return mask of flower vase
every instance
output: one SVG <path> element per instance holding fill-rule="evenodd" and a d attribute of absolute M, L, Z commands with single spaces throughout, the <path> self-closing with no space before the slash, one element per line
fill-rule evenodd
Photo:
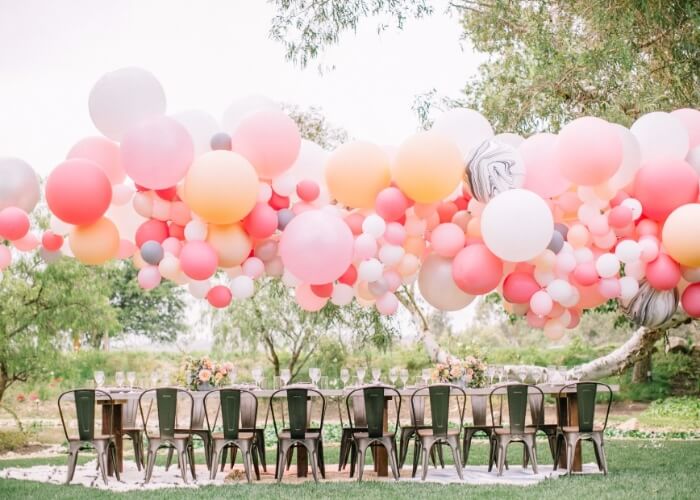
<path fill-rule="evenodd" d="M 212 388 L 211 384 L 207 381 L 208 382 L 202 382 L 197 385 L 197 390 L 200 391 L 210 391 Z"/>

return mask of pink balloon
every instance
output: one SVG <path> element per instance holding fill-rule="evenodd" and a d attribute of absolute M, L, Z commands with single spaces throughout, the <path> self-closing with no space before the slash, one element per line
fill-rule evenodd
<path fill-rule="evenodd" d="M 689 316 L 696 318 L 700 317 L 700 283 L 693 283 L 688 286 L 683 293 L 681 299 L 681 303 L 683 308 L 688 315 Z"/>
<path fill-rule="evenodd" d="M 528 304 L 534 293 L 540 290 L 540 286 L 534 278 L 531 273 L 523 272 L 513 272 L 506 277 L 503 283 L 503 295 L 506 301 L 515 304 Z"/>
<path fill-rule="evenodd" d="M 684 204 L 697 202 L 698 196 L 698 176 L 694 169 L 685 161 L 674 159 L 650 161 L 637 172 L 634 185 L 634 195 L 641 202 L 644 216 L 660 223 L 665 220 L 672 211 Z"/>
<path fill-rule="evenodd" d="M 606 181 L 617 171 L 621 164 L 623 156 L 622 140 L 611 124 L 599 118 L 591 117 L 583 117 L 572 121 L 563 127 L 559 133 L 555 148 L 555 157 L 564 178 L 578 185 L 589 186 L 600 184 Z"/>
<path fill-rule="evenodd" d="M 389 270 L 384 272 L 383 277 L 386 282 L 388 290 L 392 292 L 396 290 L 401 286 L 402 280 L 401 275 L 397 271 L 393 270 Z"/>
<path fill-rule="evenodd" d="M 555 146 L 558 138 L 555 134 L 542 133 L 531 136 L 522 142 L 518 148 L 524 162 L 526 169 L 524 188 L 532 191 L 545 198 L 550 198 L 561 194 L 568 189 L 570 182 L 562 175 L 555 157 Z"/>
<path fill-rule="evenodd" d="M 615 278 L 604 278 L 606 279 L 601 279 L 598 285 L 600 294 L 607 299 L 617 298 L 620 294 L 621 290 L 619 279 Z"/>
<path fill-rule="evenodd" d="M 320 193 L 320 189 L 318 184 L 311 180 L 303 180 L 297 184 L 296 191 L 300 199 L 307 202 L 311 202 L 317 199 Z"/>
<path fill-rule="evenodd" d="M 452 266 L 452 277 L 459 288 L 470 295 L 478 295 L 487 293 L 497 287 L 501 279 L 503 271 L 503 264 L 501 260 L 488 250 L 487 246 L 480 244 L 473 244 L 462 249 L 455 257 Z"/>
<path fill-rule="evenodd" d="M 262 110 L 249 115 L 241 121 L 231 138 L 233 151 L 242 155 L 254 166 L 261 178 L 266 179 L 272 179 L 289 169 L 298 156 L 301 144 L 300 132 L 296 123 L 284 113 L 278 110 Z"/>
<path fill-rule="evenodd" d="M 633 222 L 633 214 L 631 209 L 625 206 L 619 205 L 611 210 L 608 215 L 608 222 L 611 227 L 616 228 L 623 228 L 627 226 Z"/>
<path fill-rule="evenodd" d="M 301 308 L 306 311 L 313 312 L 318 311 L 324 307 L 328 299 L 320 297 L 314 294 L 309 284 L 301 284 L 296 287 L 295 296 L 296 301 Z"/>
<path fill-rule="evenodd" d="M 409 200 L 401 191 L 401 190 L 395 187 L 387 187 L 378 193 L 375 204 L 375 212 L 387 222 L 392 222 L 397 221 L 402 218 L 409 206 Z"/>
<path fill-rule="evenodd" d="M 678 284 L 681 278 L 681 272 L 679 264 L 666 254 L 661 253 L 655 260 L 647 264 L 646 271 L 646 277 L 650 285 L 657 290 L 671 290 Z"/>
<path fill-rule="evenodd" d="M 599 278 L 595 265 L 595 262 L 584 262 L 577 265 L 573 272 L 573 279 L 579 284 L 583 286 L 589 286 L 593 285 L 598 282 Z"/>
<path fill-rule="evenodd" d="M 182 247 L 182 243 L 176 238 L 172 237 L 168 237 L 162 242 L 162 246 L 164 251 L 169 253 L 176 257 L 178 257 L 180 253 Z"/>
<path fill-rule="evenodd" d="M 567 330 L 568 329 L 572 329 L 579 325 L 580 319 L 580 315 L 577 311 L 573 309 L 569 309 L 570 316 L 571 318 L 568 325 L 566 325 Z"/>
<path fill-rule="evenodd" d="M 453 223 L 444 223 L 439 225 L 431 232 L 431 246 L 436 253 L 444 257 L 453 257 L 464 248 L 466 239 L 464 231 L 457 225 Z"/>
<path fill-rule="evenodd" d="M 265 266 L 262 260 L 256 257 L 249 257 L 242 265 L 242 269 L 244 274 L 254 279 L 260 277 L 264 272 Z"/>
<path fill-rule="evenodd" d="M 692 149 L 700 145 L 700 111 L 695 109 L 687 108 L 683 108 L 671 112 L 672 115 L 681 121 L 688 132 L 689 138 L 689 147 Z"/>
<path fill-rule="evenodd" d="M 54 252 L 60 250 L 64 242 L 63 236 L 55 234 L 51 231 L 45 231 L 42 236 L 42 245 L 47 251 Z"/>
<path fill-rule="evenodd" d="M 121 239 L 119 243 L 119 249 L 117 255 L 117 259 L 125 259 L 133 256 L 136 250 L 136 246 L 130 241 L 125 239 Z"/>
<path fill-rule="evenodd" d="M 190 241 L 185 244 L 180 253 L 180 263 L 182 271 L 189 277 L 195 280 L 201 281 L 209 278 L 215 274 L 218 264 L 218 257 L 216 251 L 207 243 L 203 241 Z"/>
<path fill-rule="evenodd" d="M 406 238 L 406 231 L 403 225 L 397 222 L 391 222 L 386 225 L 386 228 L 383 236 L 386 241 L 391 244 L 396 245 L 403 245 Z"/>
<path fill-rule="evenodd" d="M 87 225 L 95 222 L 103 216 L 109 207 L 112 199 L 112 187 L 104 171 L 96 164 L 88 160 L 78 159 L 69 159 L 58 165 L 48 176 L 45 191 L 47 203 L 51 212 L 64 222 L 76 225 Z"/>
<path fill-rule="evenodd" d="M 398 307 L 399 302 L 395 295 L 391 292 L 387 292 L 376 300 L 376 307 L 379 312 L 384 315 L 390 315 L 395 313 Z"/>
<path fill-rule="evenodd" d="M 157 116 L 143 122 L 126 133 L 121 143 L 122 163 L 126 172 L 135 183 L 146 188 L 160 190 L 174 186 L 183 179 L 194 157 L 194 149 L 192 140 L 188 132 L 179 122 L 164 116 Z"/>
<path fill-rule="evenodd" d="M 344 217 L 345 222 L 351 230 L 353 235 L 359 235 L 363 233 L 362 226 L 365 218 L 362 214 L 358 212 L 353 212 Z"/>
<path fill-rule="evenodd" d="M 277 228 L 278 224 L 277 212 L 266 203 L 258 202 L 253 209 L 245 218 L 243 222 L 244 228 L 249 235 L 257 239 L 263 239 L 272 235 Z"/>
<path fill-rule="evenodd" d="M 547 316 L 541 316 L 536 314 L 532 311 L 527 311 L 526 318 L 529 325 L 534 328 L 543 328 L 547 320 Z"/>
<path fill-rule="evenodd" d="M 124 181 L 126 174 L 122 166 L 120 148 L 118 144 L 104 137 L 98 136 L 84 138 L 74 145 L 67 155 L 67 159 L 71 159 L 76 158 L 90 160 L 99 166 L 104 172 L 113 185 L 119 184 Z"/>
<path fill-rule="evenodd" d="M 0 270 L 7 268 L 11 263 L 12 259 L 12 255 L 9 248 L 3 245 L 0 245 Z"/>
<path fill-rule="evenodd" d="M 354 241 L 352 233 L 348 225 L 340 218 L 321 210 L 310 210 L 295 217 L 286 227 L 282 234 L 279 245 L 279 252 L 285 267 L 293 275 L 308 284 L 323 284 L 332 282 L 344 274 L 352 262 Z"/>
<path fill-rule="evenodd" d="M 18 240 L 24 237 L 28 232 L 30 228 L 30 221 L 28 216 L 25 211 L 17 207 L 8 207 L 0 210 L 0 237 L 9 240 Z"/>
<path fill-rule="evenodd" d="M 165 239 L 169 237 L 169 231 L 168 226 L 165 222 L 156 220 L 149 220 L 140 225 L 135 234 L 135 243 L 139 248 L 147 241 L 155 241 L 162 244 Z"/>
<path fill-rule="evenodd" d="M 530 310 L 535 314 L 539 316 L 545 316 L 549 314 L 552 310 L 553 306 L 553 302 L 548 293 L 542 290 L 539 290 L 533 294 L 530 300 Z"/>
<path fill-rule="evenodd" d="M 223 285 L 218 285 L 211 288 L 207 293 L 206 297 L 208 301 L 213 307 L 220 308 L 225 308 L 231 303 L 232 299 L 232 294 L 231 290 L 227 287 Z"/>
<path fill-rule="evenodd" d="M 354 254 L 353 256 L 354 260 L 362 261 L 373 257 L 377 252 L 378 246 L 375 238 L 368 234 L 361 234 L 356 239 L 354 243 Z"/>
<path fill-rule="evenodd" d="M 141 287 L 145 290 L 150 290 L 156 288 L 160 284 L 161 280 L 161 276 L 158 267 L 150 265 L 146 266 L 139 270 L 138 275 L 138 282 Z"/>
<path fill-rule="evenodd" d="M 21 251 L 26 252 L 34 250 L 39 246 L 40 242 L 36 235 L 29 232 L 20 238 L 12 241 L 13 246 Z"/>

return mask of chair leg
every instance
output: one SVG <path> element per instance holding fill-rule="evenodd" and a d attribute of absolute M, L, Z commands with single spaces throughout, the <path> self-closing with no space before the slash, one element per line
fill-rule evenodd
<path fill-rule="evenodd" d="M 319 446 L 319 442 L 309 440 L 305 441 L 304 445 L 307 450 L 307 453 L 310 455 L 311 461 L 312 474 L 315 482 L 318 483 L 318 476 L 319 462 L 318 458 Z"/>
<path fill-rule="evenodd" d="M 560 458 L 564 439 L 562 435 L 558 434 L 555 437 L 555 443 L 553 463 L 553 470 L 557 470 L 559 465 Z"/>
<path fill-rule="evenodd" d="M 190 442 L 188 446 L 187 447 L 187 456 L 193 480 L 197 481 L 196 474 L 196 467 L 194 455 L 194 448 L 192 443 Z"/>
<path fill-rule="evenodd" d="M 285 449 L 285 447 L 281 445 L 280 455 L 279 453 L 278 470 L 277 483 L 280 483 L 282 479 L 284 473 L 287 456 L 287 454 L 289 447 Z"/>
<path fill-rule="evenodd" d="M 448 445 L 449 445 L 451 449 L 456 470 L 460 480 L 463 480 L 463 475 L 461 459 L 459 453 L 459 444 L 458 438 L 451 442 L 448 441 Z"/>
<path fill-rule="evenodd" d="M 358 455 L 357 448 L 353 440 L 349 446 L 349 450 L 351 462 L 350 477 L 354 477 L 356 466 L 358 459 Z"/>
<path fill-rule="evenodd" d="M 498 470 L 498 476 L 502 476 L 503 468 L 504 467 L 507 450 L 507 444 L 505 444 L 503 440 L 499 439 L 497 443 L 497 448 Z"/>
<path fill-rule="evenodd" d="M 384 441 L 384 445 L 387 450 L 389 456 L 390 466 L 391 466 L 393 475 L 395 480 L 399 481 L 398 459 L 396 447 L 395 442 L 393 437 Z"/>
<path fill-rule="evenodd" d="M 463 442 L 463 446 L 462 455 L 464 463 L 463 465 L 466 466 L 468 462 L 468 458 L 470 450 L 472 439 L 474 434 L 473 430 L 469 429 L 465 431 Z"/>
<path fill-rule="evenodd" d="M 256 480 L 260 481 L 259 462 L 259 452 L 257 442 L 254 442 L 251 446 L 251 454 L 253 466 L 256 478 Z"/>
<path fill-rule="evenodd" d="M 70 448 L 68 462 L 68 468 L 66 480 L 65 484 L 69 484 L 72 481 L 77 464 L 78 455 L 79 451 L 79 445 L 69 444 Z"/>
<path fill-rule="evenodd" d="M 210 480 L 215 480 L 218 468 L 218 464 L 221 459 L 221 455 L 224 447 L 215 441 L 212 448 L 212 466 L 210 470 Z"/>
<path fill-rule="evenodd" d="M 420 456 L 422 452 L 422 446 L 419 439 L 415 439 L 414 442 L 413 469 L 412 467 L 412 478 L 415 478 L 418 466 Z"/>
<path fill-rule="evenodd" d="M 264 472 L 267 472 L 266 456 L 265 452 L 265 448 L 264 431 L 259 428 L 256 432 L 256 446 L 262 467 Z"/>
<path fill-rule="evenodd" d="M 316 450 L 317 460 L 319 468 L 320 473 L 322 478 L 325 479 L 325 464 L 323 448 L 323 440 L 319 438 Z"/>
<path fill-rule="evenodd" d="M 358 460 L 357 464 L 358 470 L 358 482 L 362 481 L 363 474 L 365 463 L 365 455 L 367 446 L 363 446 L 355 440 L 354 442 L 357 450 Z"/>
<path fill-rule="evenodd" d="M 340 472 L 343 468 L 347 461 L 346 453 L 347 443 L 348 430 L 344 428 L 342 431 L 340 445 L 339 456 L 338 471 Z"/>
<path fill-rule="evenodd" d="M 252 483 L 251 474 L 251 454 L 249 449 L 245 449 L 247 450 L 242 450 L 244 469 L 247 481 L 249 484 Z"/>
<path fill-rule="evenodd" d="M 424 451 L 423 458 L 423 462 L 422 475 L 421 480 L 425 481 L 426 477 L 427 477 L 429 457 L 432 453 L 434 446 L 434 442 L 428 439 L 427 439 L 422 443 L 423 451 Z"/>
<path fill-rule="evenodd" d="M 441 444 L 439 442 L 437 448 L 437 452 L 438 458 L 442 469 L 443 467 L 443 470 L 445 466 L 444 461 L 443 452 L 443 448 Z"/>
<path fill-rule="evenodd" d="M 573 468 L 573 463 L 576 444 L 578 440 L 577 437 L 571 437 L 566 436 L 567 463 L 567 474 L 571 475 Z"/>
<path fill-rule="evenodd" d="M 183 447 L 181 447 L 176 450 L 177 452 L 177 456 L 178 464 L 183 481 L 186 484 L 188 484 L 187 472 L 186 453 L 186 449 Z"/>
<path fill-rule="evenodd" d="M 600 434 L 593 434 L 592 439 L 593 443 L 596 454 L 599 460 L 599 468 L 606 476 L 608 473 L 607 463 L 604 446 L 603 436 L 601 432 Z"/>
<path fill-rule="evenodd" d="M 538 474 L 538 470 L 536 452 L 535 437 L 533 434 L 530 439 L 526 439 L 524 443 L 524 448 L 526 452 L 526 456 L 529 457 L 532 467 L 534 474 Z"/>
<path fill-rule="evenodd" d="M 117 459 L 116 444 L 112 441 L 108 446 L 109 453 L 109 457 L 112 463 L 115 476 L 117 481 L 121 481 L 119 468 L 118 466 Z"/>

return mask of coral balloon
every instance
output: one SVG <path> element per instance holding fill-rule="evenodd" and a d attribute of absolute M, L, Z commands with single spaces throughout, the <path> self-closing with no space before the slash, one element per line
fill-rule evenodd
<path fill-rule="evenodd" d="M 698 175 L 691 166 L 684 161 L 672 159 L 664 159 L 646 163 L 644 167 L 639 170 L 635 179 L 634 190 L 636 198 L 641 202 L 644 215 L 649 218 L 658 222 L 662 222 L 677 208 L 683 205 L 697 201 L 698 197 Z"/>
<path fill-rule="evenodd" d="M 437 226 L 431 233 L 431 246 L 436 253 L 444 257 L 453 257 L 459 253 L 464 247 L 466 239 L 464 232 L 460 227 L 452 223 L 445 223 Z M 473 294 L 476 292 L 467 292 Z"/>
<path fill-rule="evenodd" d="M 266 203 L 258 202 L 250 213 L 244 218 L 243 225 L 248 234 L 254 238 L 263 239 L 272 235 L 278 227 L 278 221 L 277 212 Z"/>
<path fill-rule="evenodd" d="M 320 193 L 320 187 L 315 181 L 306 179 L 298 183 L 296 189 L 297 194 L 302 201 L 311 202 L 317 199 Z"/>
<path fill-rule="evenodd" d="M 700 317 L 700 283 L 693 283 L 686 288 L 682 295 L 681 300 L 682 307 L 689 316 L 696 318 Z"/>
<path fill-rule="evenodd" d="M 331 283 L 327 283 L 325 284 L 315 285 L 311 285 L 310 287 L 313 293 L 317 296 L 323 298 L 327 298 L 331 297 L 335 286 Z"/>
<path fill-rule="evenodd" d="M 503 264 L 501 260 L 488 250 L 485 245 L 475 244 L 464 248 L 455 256 L 452 266 L 452 277 L 459 288 L 463 291 L 471 295 L 481 295 L 489 292 L 497 287 L 502 277 L 503 271 Z"/>
<path fill-rule="evenodd" d="M 192 211 L 208 222 L 216 224 L 229 224 L 240 221 L 253 209 L 257 201 L 257 196 L 259 189 L 259 181 L 254 168 L 245 158 L 238 154 L 223 150 L 219 150 L 206 153 L 198 158 L 191 166 L 185 180 L 184 194 L 185 199 Z"/>
<path fill-rule="evenodd" d="M 295 297 L 298 304 L 304 311 L 314 312 L 318 311 L 324 307 L 328 300 L 329 299 L 316 296 L 308 284 L 302 284 L 297 286 L 295 292 Z"/>
<path fill-rule="evenodd" d="M 346 271 L 338 278 L 338 282 L 344 284 L 352 286 L 356 282 L 357 278 L 357 271 L 354 265 L 350 265 Z"/>
<path fill-rule="evenodd" d="M 376 198 L 375 205 L 375 212 L 387 222 L 392 222 L 400 220 L 404 215 L 409 206 L 409 201 L 399 188 L 393 187 L 387 187 L 379 192 Z"/>
<path fill-rule="evenodd" d="M 103 216 L 109 207 L 112 197 L 112 187 L 104 171 L 96 164 L 88 160 L 78 159 L 71 159 L 59 164 L 49 175 L 46 184 L 46 200 L 51 212 L 64 222 L 76 225 L 85 225 L 93 223 Z"/>
<path fill-rule="evenodd" d="M 462 291 L 455 282 L 452 276 L 452 262 L 448 259 L 432 253 L 424 262 L 420 270 L 418 281 L 419 289 L 421 294 L 426 301 L 434 307 L 446 311 L 456 311 L 462 309 L 468 305 L 473 301 L 474 297 Z"/>
<path fill-rule="evenodd" d="M 182 249 L 179 257 L 182 270 L 187 276 L 195 280 L 201 281 L 209 278 L 215 274 L 218 264 L 218 257 L 216 252 L 210 244 L 200 241 L 192 241 L 185 244 Z"/>
<path fill-rule="evenodd" d="M 331 154 L 326 163 L 325 174 L 326 181 L 331 195 L 343 205 L 353 208 L 372 208 L 379 193 L 390 185 L 391 178 L 389 158 L 383 149 L 374 144 L 360 141 L 354 141 L 340 146 Z"/>
<path fill-rule="evenodd" d="M 676 287 L 682 276 L 679 264 L 666 254 L 661 253 L 655 260 L 649 263 L 646 268 L 646 277 L 649 284 L 656 290 L 670 290 Z"/>
<path fill-rule="evenodd" d="M 215 251 L 218 257 L 220 267 L 229 268 L 242 264 L 249 257 L 252 247 L 252 243 L 250 238 L 240 224 L 232 224 L 230 225 L 210 225 L 208 234 L 207 241 Z"/>
<path fill-rule="evenodd" d="M 48 251 L 54 252 L 60 250 L 64 242 L 63 236 L 55 234 L 51 231 L 45 231 L 42 237 L 42 246 Z"/>
<path fill-rule="evenodd" d="M 21 208 L 13 207 L 8 207 L 0 210 L 0 237 L 9 240 L 19 240 L 27 234 L 30 228 L 30 221 L 28 215 Z"/>
<path fill-rule="evenodd" d="M 73 146 L 67 155 L 67 159 L 83 159 L 91 161 L 98 165 L 104 172 L 113 185 L 119 184 L 124 181 L 126 174 L 122 166 L 120 148 L 118 144 L 104 137 L 96 136 L 84 138 Z"/>
<path fill-rule="evenodd" d="M 528 304 L 533 294 L 540 290 L 540 286 L 530 273 L 522 272 L 513 272 L 506 277 L 503 284 L 503 296 L 507 302 L 515 304 Z"/>
<path fill-rule="evenodd" d="M 211 288 L 207 293 L 206 297 L 209 303 L 213 306 L 217 308 L 225 308 L 231 303 L 232 299 L 232 294 L 231 290 L 227 287 L 223 285 L 218 285 Z"/>
<path fill-rule="evenodd" d="M 663 227 L 662 236 L 663 245 L 670 256 L 675 260 L 681 264 L 688 267 L 700 267 L 700 223 L 700 204 L 695 203 L 681 206 L 672 212 L 666 221 Z"/>
<path fill-rule="evenodd" d="M 393 171 L 393 176 L 398 187 L 410 198 L 421 203 L 433 203 L 441 200 L 449 195 L 459 186 L 464 166 L 461 154 L 455 144 L 440 134 L 433 132 L 421 132 L 413 136 L 403 143 L 396 154 Z"/>
<path fill-rule="evenodd" d="M 155 241 L 162 244 L 169 235 L 168 226 L 164 221 L 148 220 L 138 227 L 135 234 L 135 240 L 136 246 L 140 248 L 146 241 Z"/>
<path fill-rule="evenodd" d="M 120 245 L 119 233 L 114 223 L 110 220 L 104 217 L 91 224 L 76 226 L 71 229 L 69 237 L 69 243 L 70 249 L 77 260 L 85 264 L 94 265 L 102 264 L 117 256 Z"/>

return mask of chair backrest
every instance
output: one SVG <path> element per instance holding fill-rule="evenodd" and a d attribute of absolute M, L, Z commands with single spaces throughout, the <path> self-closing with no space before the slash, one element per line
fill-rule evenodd
<path fill-rule="evenodd" d="M 173 387 L 164 387 L 146 390 L 139 396 L 139 407 L 144 428 L 149 433 L 156 432 L 161 439 L 172 439 L 177 431 L 184 432 L 191 431 L 193 418 L 194 402 L 192 395 L 186 390 Z M 153 405 L 155 405 L 155 413 L 156 419 L 153 418 Z"/>
<path fill-rule="evenodd" d="M 418 413 L 419 399 L 426 399 L 430 407 L 430 424 L 425 424 L 430 426 L 435 435 L 446 435 L 449 427 L 451 406 L 456 408 L 459 419 L 459 429 L 463 426 L 465 406 L 466 404 L 466 393 L 462 388 L 451 384 L 435 384 L 430 386 L 416 389 L 411 396 L 411 407 L 414 414 Z"/>
<path fill-rule="evenodd" d="M 138 398 L 129 398 L 126 403 L 122 407 L 122 423 L 123 427 L 133 428 L 137 426 L 138 416 L 139 411 L 138 406 Z"/>
<path fill-rule="evenodd" d="M 530 415 L 531 419 L 531 425 L 536 427 L 541 425 L 540 418 L 543 414 L 544 394 L 540 388 L 536 386 L 524 384 L 510 384 L 497 387 L 492 390 L 489 395 L 489 401 L 491 412 L 492 421 L 497 422 L 496 413 L 494 410 L 494 397 L 499 398 L 499 410 L 498 421 L 502 424 L 503 411 L 502 410 L 504 396 L 508 412 L 508 426 L 513 433 L 522 433 L 527 425 L 527 420 L 528 406 L 531 407 Z"/>
<path fill-rule="evenodd" d="M 95 438 L 96 408 L 96 404 L 98 400 L 102 400 L 104 404 L 108 404 L 112 412 L 115 410 L 111 396 L 107 392 L 100 390 L 87 388 L 67 391 L 61 394 L 58 399 L 58 404 L 59 412 L 65 436 L 67 440 L 71 439 L 66 420 L 67 413 L 70 411 L 71 420 L 75 420 L 75 425 L 77 428 L 77 438 L 82 441 L 91 441 Z M 109 420 L 109 427 L 108 434 L 113 434 L 114 417 L 112 413 Z M 68 403 L 72 403 L 71 408 L 67 409 Z"/>
<path fill-rule="evenodd" d="M 204 398 L 204 408 L 208 431 L 213 432 L 221 425 L 224 439 L 237 439 L 241 429 L 247 427 L 244 421 L 244 409 L 251 404 L 253 413 L 252 426 L 248 429 L 254 429 L 257 412 L 258 401 L 256 396 L 250 391 L 242 389 L 232 388 L 210 390 Z"/>
<path fill-rule="evenodd" d="M 318 398 L 321 402 L 321 411 L 318 430 L 322 431 L 326 407 L 326 400 L 322 393 L 317 389 L 304 385 L 295 386 L 291 385 L 276 391 L 271 395 L 270 402 L 270 410 L 272 417 L 276 435 L 279 437 L 280 430 L 275 412 L 273 403 L 275 398 L 286 398 L 290 437 L 293 439 L 304 439 L 309 428 L 313 406 L 309 402 L 310 398 Z"/>
<path fill-rule="evenodd" d="M 346 406 L 351 428 L 360 427 L 353 419 L 352 415 L 356 413 L 354 410 L 356 405 L 360 403 L 364 410 L 365 423 L 368 431 L 369 438 L 378 438 L 383 436 L 384 432 L 384 416 L 386 407 L 388 412 L 388 400 L 394 400 L 395 415 L 394 434 L 398 429 L 401 404 L 401 395 L 395 388 L 378 384 L 353 389 L 346 397 Z"/>
<path fill-rule="evenodd" d="M 607 423 L 612 400 L 612 390 L 610 386 L 604 383 L 586 381 L 566 385 L 560 389 L 558 396 L 558 401 L 561 401 L 565 394 L 575 387 L 576 391 L 576 397 L 578 424 L 578 428 L 579 432 L 591 432 L 594 428 L 596 416 L 596 408 L 597 398 L 599 394 L 598 387 L 603 387 L 607 392 L 607 402 L 605 416 L 602 426 L 603 430 L 607 427 Z"/>

